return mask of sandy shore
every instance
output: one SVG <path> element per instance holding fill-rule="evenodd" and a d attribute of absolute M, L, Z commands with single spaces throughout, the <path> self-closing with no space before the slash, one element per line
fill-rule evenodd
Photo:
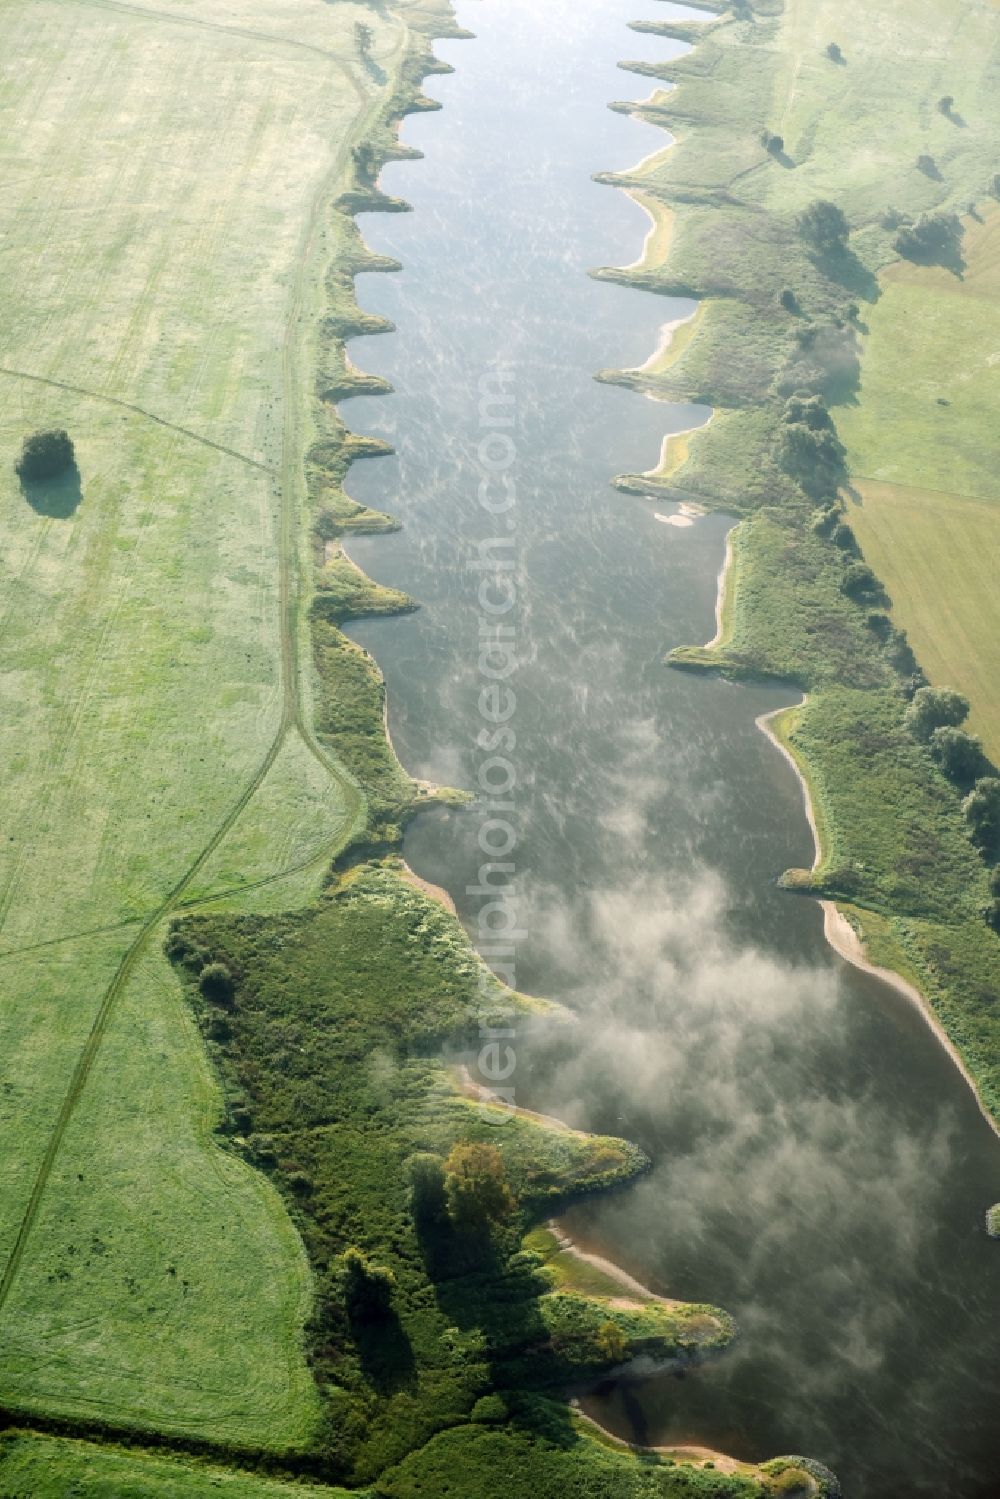
<path fill-rule="evenodd" d="M 684 1307 L 686 1303 L 659 1295 L 646 1286 L 615 1263 L 603 1257 L 584 1250 L 566 1233 L 557 1219 L 550 1219 L 548 1226 L 558 1243 L 560 1251 L 570 1255 L 579 1262 L 599 1271 L 632 1297 L 645 1302 L 653 1301 L 671 1308 Z"/>
<path fill-rule="evenodd" d="M 558 1118 L 521 1107 L 497 1096 L 495 1092 L 486 1086 L 475 1082 L 464 1063 L 455 1069 L 461 1092 L 467 1097 L 486 1104 L 491 1104 L 519 1117 L 539 1124 L 562 1133 L 574 1135 L 580 1138 L 590 1138 L 587 1132 L 572 1128 Z"/>
<path fill-rule="evenodd" d="M 457 917 L 458 913 L 455 903 L 447 890 L 420 877 L 404 860 L 400 871 L 405 882 L 418 889 L 441 905 L 452 915 Z"/>
<path fill-rule="evenodd" d="M 640 1454 L 652 1454 L 701 1465 L 711 1462 L 718 1471 L 728 1474 L 753 1475 L 758 1471 L 753 1464 L 743 1463 L 727 1455 L 706 1447 L 695 1445 L 649 1447 L 627 1442 L 599 1422 L 581 1408 L 578 1400 L 573 1400 L 571 1404 L 578 1418 L 625 1450 Z"/>
<path fill-rule="evenodd" d="M 698 315 L 700 306 L 686 316 L 661 324 L 659 341 L 654 351 L 642 365 L 635 367 L 634 373 L 642 373 L 654 370 L 671 346 L 675 334 L 678 329 L 693 321 Z M 641 261 L 627 269 L 637 269 L 641 267 Z M 650 233 L 650 237 L 656 232 L 655 227 Z"/>
<path fill-rule="evenodd" d="M 862 938 L 834 900 L 819 900 L 824 916 L 824 934 L 828 943 L 842 959 L 861 971 L 879 979 L 916 1006 L 925 1022 L 948 1055 L 972 1092 L 981 1113 L 995 1134 L 1000 1138 L 1000 1126 L 984 1104 L 976 1081 L 957 1049 L 938 1019 L 925 995 L 915 985 L 893 970 L 875 965 L 868 959 Z M 814 843 L 813 872 L 818 867 L 822 857 L 821 838 L 808 784 L 794 756 L 775 734 L 769 722 L 785 709 L 780 709 L 756 719 L 758 727 L 791 765 L 798 780 Z"/>
<path fill-rule="evenodd" d="M 727 589 L 734 556 L 733 538 L 738 522 L 727 532 L 724 560 L 717 579 L 717 593 L 715 611 L 716 630 L 714 636 L 705 645 L 704 649 L 713 649 L 722 644 L 724 629 L 724 615 Z M 763 727 L 762 721 L 758 719 L 758 726 Z M 773 735 L 770 735 L 774 743 L 778 742 Z M 769 733 L 766 727 L 763 732 Z"/>
<path fill-rule="evenodd" d="M 665 219 L 660 219 L 649 204 L 645 196 L 637 190 L 624 189 L 626 194 L 642 211 L 650 219 L 650 227 L 645 237 L 639 259 L 621 269 L 628 271 L 642 271 L 652 268 L 646 265 L 650 247 L 661 230 L 669 232 L 669 219 L 672 219 L 672 215 L 665 205 L 661 205 Z"/>
<path fill-rule="evenodd" d="M 666 477 L 668 468 L 668 453 L 670 444 L 676 440 L 704 430 L 709 426 L 714 416 L 713 411 L 705 421 L 682 430 L 666 434 L 663 440 L 659 462 L 655 468 L 643 472 L 642 477 L 655 479 Z M 649 398 L 655 400 L 661 399 L 650 391 Z M 685 456 L 682 462 L 687 461 Z"/>

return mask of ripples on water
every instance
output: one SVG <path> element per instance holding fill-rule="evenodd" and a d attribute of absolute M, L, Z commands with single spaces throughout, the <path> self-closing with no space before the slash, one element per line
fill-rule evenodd
<path fill-rule="evenodd" d="M 516 398 L 518 606 L 516 849 L 520 988 L 564 999 L 581 1014 L 580 1026 L 518 1039 L 517 1100 L 586 1127 L 628 1134 L 648 1149 L 655 1168 L 636 1188 L 572 1210 L 569 1230 L 668 1293 L 725 1304 L 744 1332 L 734 1353 L 682 1381 L 668 1376 L 590 1403 L 600 1420 L 644 1443 L 693 1439 L 753 1458 L 800 1450 L 828 1461 L 857 1499 L 898 1499 L 902 1494 L 981 1499 L 1000 1491 L 997 1299 L 1000 1253 L 982 1234 L 983 1208 L 1000 1194 L 1000 1148 L 916 1011 L 879 984 L 843 967 L 824 944 L 818 907 L 775 889 L 779 872 L 812 856 L 795 777 L 754 727 L 755 715 L 792 699 L 780 689 L 734 687 L 665 670 L 665 649 L 709 637 L 727 519 L 712 515 L 683 530 L 656 522 L 661 503 L 617 495 L 610 478 L 655 464 L 663 436 L 705 419 L 704 408 L 662 405 L 591 380 L 599 368 L 643 363 L 662 325 L 693 306 L 589 280 L 589 267 L 635 261 L 649 222 L 627 197 L 590 181 L 593 171 L 623 169 L 667 142 L 663 132 L 606 110 L 609 99 L 645 97 L 654 84 L 616 69 L 618 58 L 663 58 L 684 48 L 625 30 L 644 0 L 460 0 L 459 17 L 480 39 L 437 47 L 459 72 L 427 84 L 448 112 L 405 121 L 403 137 L 428 159 L 386 168 L 383 186 L 414 203 L 414 215 L 361 219 L 367 242 L 405 263 L 402 275 L 359 278 L 361 304 L 396 321 L 397 333 L 352 344 L 355 362 L 394 381 L 395 397 L 353 400 L 344 412 L 354 429 L 390 438 L 399 456 L 354 467 L 349 492 L 405 521 L 400 535 L 351 541 L 351 554 L 375 579 L 408 590 L 423 606 L 418 616 L 360 623 L 351 632 L 375 653 L 388 679 L 393 740 L 410 772 L 449 784 L 475 785 L 479 694 L 476 547 L 492 530 L 477 500 L 480 376 L 501 361 L 511 367 Z M 475 923 L 478 813 L 426 816 L 407 835 L 408 856 L 421 874 L 450 888 L 466 921 Z M 660 3 L 654 16 L 687 14 Z"/>

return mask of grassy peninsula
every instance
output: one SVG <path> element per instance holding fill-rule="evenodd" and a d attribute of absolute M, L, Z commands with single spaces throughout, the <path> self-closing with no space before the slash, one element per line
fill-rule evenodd
<path fill-rule="evenodd" d="M 622 64 L 655 82 L 647 102 L 615 106 L 669 130 L 674 145 L 635 172 L 606 178 L 649 205 L 659 228 L 639 265 L 598 275 L 699 302 L 696 315 L 643 370 L 605 371 L 604 378 L 664 397 L 712 405 L 711 424 L 668 446 L 657 472 L 621 476 L 619 487 L 737 515 L 716 642 L 673 650 L 674 667 L 797 684 L 805 701 L 771 725 L 806 777 L 821 845 L 815 869 L 787 873 L 786 885 L 836 900 L 875 964 L 896 970 L 917 988 L 964 1063 L 993 1122 L 1000 1123 L 1000 955 L 996 824 L 978 805 L 996 774 L 998 669 L 995 564 L 999 538 L 991 402 L 997 315 L 990 299 L 999 211 L 996 9 L 982 0 L 890 0 L 876 11 L 852 0 L 750 0 L 699 24 L 643 26 L 693 45 L 664 64 Z M 963 692 L 972 711 L 964 727 L 962 706 L 925 688 Z"/>

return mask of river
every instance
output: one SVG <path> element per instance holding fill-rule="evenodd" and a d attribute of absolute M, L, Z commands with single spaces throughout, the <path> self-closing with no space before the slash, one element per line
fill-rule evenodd
<path fill-rule="evenodd" d="M 813 858 L 796 777 L 755 727 L 755 716 L 792 699 L 783 689 L 734 686 L 665 669 L 666 649 L 710 637 L 727 518 L 709 515 L 682 529 L 655 518 L 675 509 L 613 491 L 612 476 L 653 466 L 664 435 L 704 421 L 706 410 L 658 403 L 592 380 L 598 368 L 641 364 L 656 345 L 659 327 L 693 306 L 589 279 L 588 268 L 635 261 L 649 222 L 624 194 L 590 180 L 594 171 L 624 169 L 669 141 L 660 130 L 607 110 L 609 100 L 646 97 L 652 84 L 616 68 L 618 58 L 666 58 L 681 46 L 625 30 L 629 19 L 695 14 L 650 0 L 459 0 L 458 17 L 479 39 L 437 45 L 457 73 L 427 83 L 447 112 L 408 118 L 402 134 L 427 160 L 387 166 L 382 186 L 412 202 L 414 214 L 361 218 L 369 245 L 404 262 L 402 274 L 359 278 L 361 305 L 394 319 L 396 333 L 351 344 L 355 363 L 394 382 L 395 396 L 352 400 L 343 411 L 353 429 L 390 438 L 398 455 L 353 468 L 348 491 L 405 522 L 396 536 L 351 539 L 350 554 L 377 580 L 408 591 L 422 606 L 417 615 L 358 623 L 350 632 L 375 654 L 388 680 L 392 739 L 410 773 L 461 787 L 505 774 L 482 748 L 480 630 L 499 622 L 514 632 L 513 789 L 504 795 L 517 919 L 517 987 L 566 1001 L 581 1023 L 520 1034 L 511 1086 L 519 1103 L 643 1144 L 654 1168 L 635 1188 L 572 1209 L 567 1230 L 666 1294 L 725 1305 L 743 1330 L 733 1352 L 684 1378 L 669 1375 L 588 1400 L 590 1412 L 621 1435 L 649 1444 L 694 1440 L 751 1459 L 798 1451 L 829 1463 L 852 1499 L 981 1498 L 1000 1492 L 1000 1249 L 983 1234 L 983 1210 L 1000 1195 L 1000 1146 L 917 1010 L 882 984 L 846 967 L 825 945 L 818 905 L 776 889 L 780 871 Z M 426 815 L 407 834 L 407 857 L 421 875 L 448 888 L 474 935 L 485 903 L 476 888 L 486 810 Z M 486 616 L 475 564 L 490 537 L 492 556 L 515 560 L 483 595 L 506 614 Z M 500 369 L 505 403 L 484 402 Z"/>

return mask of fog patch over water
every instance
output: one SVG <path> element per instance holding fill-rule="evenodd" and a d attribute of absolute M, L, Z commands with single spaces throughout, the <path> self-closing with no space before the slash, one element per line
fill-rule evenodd
<path fill-rule="evenodd" d="M 681 887 L 636 878 L 621 888 L 589 891 L 570 904 L 550 887 L 526 890 L 526 906 L 562 968 L 579 972 L 581 950 L 589 959 L 589 976 L 570 998 L 581 1024 L 532 1044 L 534 1069 L 544 1074 L 546 1105 L 573 1126 L 613 1131 L 640 1141 L 653 1157 L 653 1172 L 623 1194 L 569 1213 L 569 1226 L 641 1271 L 655 1264 L 657 1290 L 693 1299 L 722 1300 L 737 1314 L 745 1338 L 733 1357 L 755 1360 L 780 1341 L 784 1371 L 794 1366 L 792 1403 L 842 1392 L 855 1374 L 879 1368 L 919 1289 L 934 1183 L 949 1171 L 954 1133 L 948 1109 L 929 1107 L 919 1136 L 898 1131 L 873 1079 L 867 1088 L 846 1088 L 838 1063 L 849 1043 L 852 1015 L 837 973 L 784 963 L 726 935 L 727 887 L 718 876 L 703 871 Z M 789 1300 L 789 1321 L 775 1321 L 773 1295 L 756 1295 L 777 1276 L 787 1286 L 791 1269 L 807 1276 L 797 1293 L 827 1308 L 832 1335 L 821 1353 Z M 802 1088 L 803 1055 L 807 1055 L 812 1087 Z M 895 1286 L 881 1272 L 890 1262 Z"/>

